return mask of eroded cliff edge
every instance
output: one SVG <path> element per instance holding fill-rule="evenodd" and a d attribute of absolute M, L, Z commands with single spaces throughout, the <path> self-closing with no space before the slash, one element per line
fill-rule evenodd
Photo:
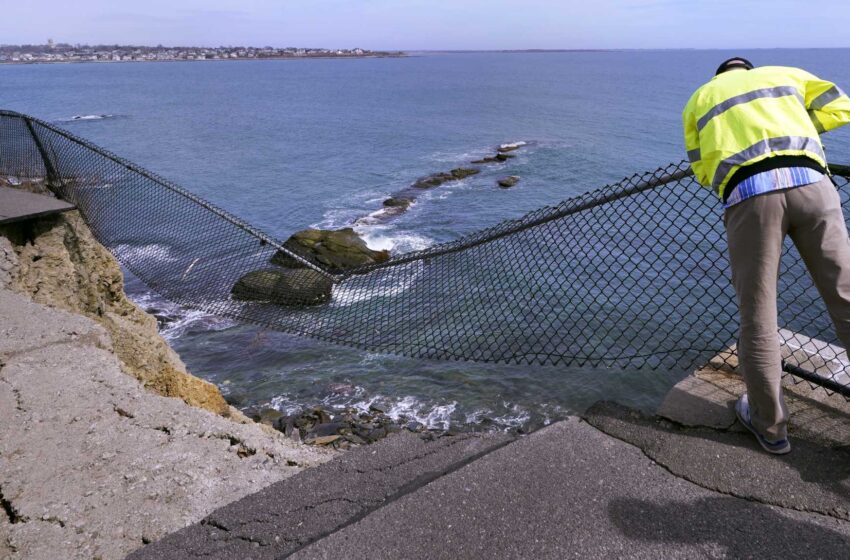
<path fill-rule="evenodd" d="M 270 428 L 249 421 L 227 404 L 215 386 L 189 374 L 179 358 L 158 334 L 155 320 L 129 301 L 123 291 L 123 277 L 117 262 L 96 240 L 77 212 L 0 227 L 0 559 L 84 558 L 119 559 L 139 547 L 200 519 L 215 509 L 333 457 L 333 452 L 296 443 Z"/>
<path fill-rule="evenodd" d="M 72 212 L 28 222 L 0 226 L 0 285 L 30 297 L 35 302 L 82 315 L 95 321 L 106 329 L 112 341 L 112 346 L 123 370 L 139 380 L 147 388 L 160 395 L 179 398 L 188 404 L 225 416 L 235 414 L 214 385 L 189 374 L 179 357 L 158 334 L 156 320 L 129 300 L 123 291 L 123 276 L 119 265 L 112 255 L 96 241 L 78 212 Z"/>

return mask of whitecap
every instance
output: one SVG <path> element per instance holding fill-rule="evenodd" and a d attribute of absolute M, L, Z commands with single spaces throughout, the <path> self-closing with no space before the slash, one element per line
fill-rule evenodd
<path fill-rule="evenodd" d="M 526 141 L 519 141 L 515 142 L 502 144 L 499 147 L 499 149 L 504 149 L 517 148 L 528 145 Z"/>
<path fill-rule="evenodd" d="M 74 115 L 69 118 L 61 119 L 57 122 L 67 123 L 80 122 L 101 120 L 115 118 L 119 116 L 114 114 L 85 114 L 83 115 Z"/>

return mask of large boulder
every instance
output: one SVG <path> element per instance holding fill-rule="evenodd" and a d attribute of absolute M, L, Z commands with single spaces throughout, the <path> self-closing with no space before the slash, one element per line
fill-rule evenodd
<path fill-rule="evenodd" d="M 389 259 L 389 252 L 385 250 L 379 251 L 370 249 L 362 238 L 350 227 L 338 230 L 329 230 L 309 229 L 298 232 L 290 237 L 284 244 L 286 248 L 333 273 L 339 273 L 365 265 L 383 262 Z M 305 268 L 304 264 L 283 252 L 279 251 L 271 258 L 271 263 L 288 268 L 296 269 Z"/>
<path fill-rule="evenodd" d="M 387 208 L 397 208 L 406 209 L 414 203 L 414 199 L 408 196 L 393 196 L 383 201 L 383 206 Z"/>
<path fill-rule="evenodd" d="M 268 269 L 252 271 L 244 275 L 236 282 L 231 291 L 232 295 L 235 299 L 250 301 L 266 301 L 281 305 L 298 307 L 321 304 L 330 300 L 333 282 L 325 276 L 309 268 L 301 269 Z"/>

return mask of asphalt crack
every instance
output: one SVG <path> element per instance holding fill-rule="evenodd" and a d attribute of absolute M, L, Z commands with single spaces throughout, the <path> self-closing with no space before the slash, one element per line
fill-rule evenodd
<path fill-rule="evenodd" d="M 397 488 L 395 492 L 385 496 L 383 500 L 374 502 L 372 506 L 364 506 L 360 512 L 333 528 L 311 537 L 295 548 L 286 552 L 282 558 L 288 557 L 308 546 L 350 526 L 358 522 L 374 512 L 412 493 L 438 479 L 448 475 L 514 442 L 516 438 L 506 438 L 505 440 L 443 468 L 426 472 Z M 419 460 L 471 438 L 464 438 L 436 450 L 416 456 Z M 362 474 L 373 472 L 380 472 L 406 464 L 415 459 L 411 459 L 397 464 L 372 470 L 362 471 Z"/>
<path fill-rule="evenodd" d="M 636 443 L 610 432 L 582 418 L 581 421 L 609 437 L 636 448 L 651 462 L 674 477 L 688 482 L 706 490 L 730 497 L 761 505 L 780 508 L 784 510 L 801 512 L 816 515 L 847 522 L 846 517 L 840 516 L 841 512 L 819 510 L 803 507 L 797 507 L 776 502 L 764 500 L 755 496 L 736 492 L 713 485 L 709 485 L 684 473 L 680 473 L 673 470 L 668 465 Z M 683 430 L 687 430 L 687 428 L 677 423 L 664 419 Z M 731 430 L 726 430 L 716 429 L 720 433 L 738 433 Z"/>

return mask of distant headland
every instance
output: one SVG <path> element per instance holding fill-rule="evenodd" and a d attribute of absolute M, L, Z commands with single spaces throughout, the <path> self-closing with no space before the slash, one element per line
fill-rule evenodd
<path fill-rule="evenodd" d="M 75 45 L 49 42 L 43 45 L 0 45 L 0 64 L 95 62 L 195 61 L 216 60 L 296 59 L 301 58 L 353 58 L 376 57 L 396 57 L 407 56 L 403 51 L 375 51 L 359 48 L 345 49 L 278 47 L 245 47 L 241 46 L 199 47 L 179 47 L 119 45 Z"/>

